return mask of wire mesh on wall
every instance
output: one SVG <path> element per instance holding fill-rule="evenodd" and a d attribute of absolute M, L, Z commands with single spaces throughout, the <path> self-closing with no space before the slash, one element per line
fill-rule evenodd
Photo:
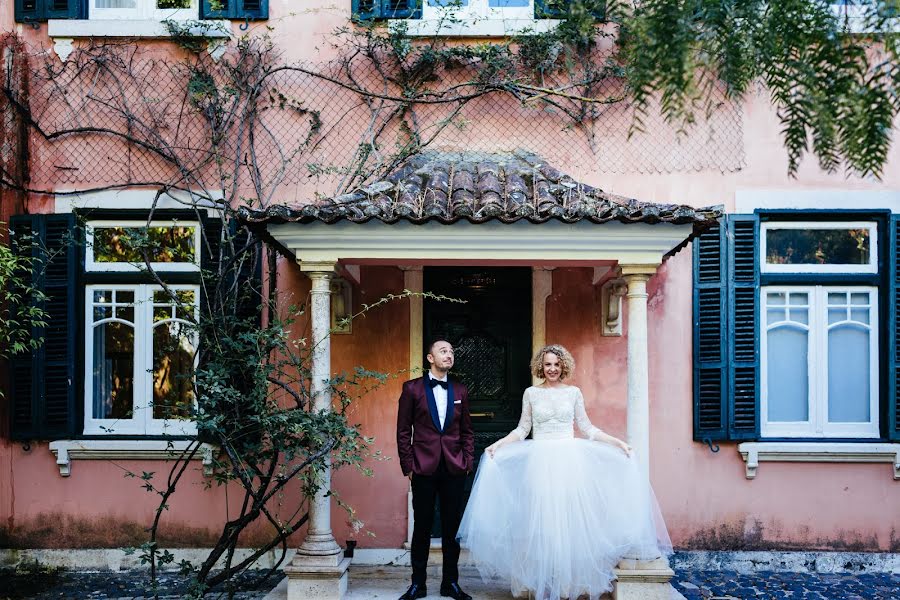
<path fill-rule="evenodd" d="M 30 111 L 42 133 L 31 137 L 31 187 L 35 189 L 81 190 L 124 185 L 155 184 L 222 189 L 235 185 L 264 204 L 276 196 L 279 202 L 305 202 L 319 195 L 330 196 L 384 175 L 399 157 L 421 150 L 505 152 L 519 150 L 533 153 L 569 173 L 667 173 L 697 171 L 734 172 L 744 164 L 741 108 L 717 92 L 710 111 L 685 133 L 667 123 L 654 106 L 643 119 L 643 131 L 633 132 L 633 111 L 618 79 L 609 76 L 591 85 L 591 96 L 609 101 L 586 105 L 566 97 L 541 94 L 525 99 L 504 89 L 491 89 L 461 103 L 436 94 L 435 101 L 402 102 L 403 92 L 370 59 L 345 59 L 323 64 L 272 65 L 259 80 L 252 118 L 244 114 L 246 98 L 227 81 L 240 76 L 240 66 L 226 61 L 183 61 L 123 44 L 93 47 L 75 52 L 65 63 L 45 51 L 30 53 Z M 464 87 L 475 75 L 471 66 L 462 65 L 440 70 L 442 88 Z M 547 75 L 540 89 L 561 89 L 565 83 Z"/>

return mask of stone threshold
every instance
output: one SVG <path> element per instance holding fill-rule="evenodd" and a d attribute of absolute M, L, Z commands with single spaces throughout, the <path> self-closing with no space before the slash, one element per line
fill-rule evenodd
<path fill-rule="evenodd" d="M 900 574 L 900 553 L 797 551 L 681 551 L 674 554 L 670 562 L 671 568 L 678 570 L 717 571 L 722 570 L 748 574 L 764 571 L 806 573 L 883 573 Z M 13 568 L 19 565 L 38 563 L 45 566 L 84 571 L 120 571 L 145 569 L 137 554 L 127 555 L 123 548 L 107 549 L 0 549 L 0 568 Z M 402 549 L 356 549 L 351 563 L 352 567 L 409 567 L 409 552 Z M 210 549 L 177 549 L 170 549 L 175 556 L 175 565 L 182 560 L 201 563 Z M 270 568 L 279 554 L 272 552 L 263 556 L 257 564 L 258 568 Z M 430 563 L 440 564 L 440 552 L 432 552 Z M 249 549 L 238 549 L 235 559 L 248 555 Z M 287 565 L 294 554 L 290 550 L 283 565 Z M 467 556 L 463 554 L 460 564 L 465 564 Z"/>

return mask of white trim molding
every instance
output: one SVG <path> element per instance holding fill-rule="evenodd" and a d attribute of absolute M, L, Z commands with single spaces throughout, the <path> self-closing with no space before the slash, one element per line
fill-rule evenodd
<path fill-rule="evenodd" d="M 67 214 L 79 209 L 154 209 L 206 210 L 209 216 L 214 216 L 217 207 L 216 203 L 207 198 L 214 197 L 221 203 L 222 193 L 219 189 L 204 191 L 202 195 L 179 190 L 171 190 L 157 198 L 158 190 L 149 188 L 131 189 L 107 190 L 79 193 L 68 193 L 70 190 L 61 190 L 55 197 L 54 213 Z"/>
<path fill-rule="evenodd" d="M 306 223 L 288 223 L 269 225 L 268 230 L 277 241 L 292 252 L 300 262 L 339 261 L 355 262 L 375 260 L 400 263 L 447 260 L 474 262 L 488 262 L 517 261 L 565 266 L 559 263 L 572 262 L 588 265 L 617 261 L 621 264 L 651 265 L 655 268 L 665 256 L 691 235 L 693 225 L 630 223 L 611 222 L 600 225 L 586 221 L 571 223 L 554 222 L 536 223 L 521 221 L 509 224 L 494 222 L 475 224 L 461 221 L 448 225 L 433 221 L 422 224 L 402 222 L 390 224 L 374 220 L 366 223 L 341 222 L 330 224 L 320 222 Z"/>
<path fill-rule="evenodd" d="M 182 453 L 194 441 L 186 440 L 57 440 L 49 443 L 49 450 L 54 454 L 61 476 L 69 477 L 71 473 L 71 461 L 76 459 L 81 460 L 174 460 L 180 457 Z M 194 460 L 200 460 L 203 467 L 204 476 L 212 475 L 214 457 L 218 454 L 218 447 L 203 442 L 194 456 Z"/>
<path fill-rule="evenodd" d="M 752 214 L 755 210 L 778 209 L 817 210 L 844 210 L 851 208 L 863 210 L 876 209 L 887 209 L 894 213 L 900 213 L 900 190 L 863 190 L 827 188 L 823 189 L 744 189 L 735 191 L 735 214 Z"/>
<path fill-rule="evenodd" d="M 900 480 L 900 443 L 854 443 L 832 442 L 745 442 L 738 445 L 738 451 L 745 462 L 746 479 L 755 479 L 760 462 L 768 461 L 775 462 L 813 462 L 836 463 L 892 463 L 894 480 Z"/>

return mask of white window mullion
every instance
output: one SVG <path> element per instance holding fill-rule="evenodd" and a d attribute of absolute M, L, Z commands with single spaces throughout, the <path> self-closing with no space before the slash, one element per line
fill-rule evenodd
<path fill-rule="evenodd" d="M 828 338 L 827 327 L 827 296 L 822 286 L 816 286 L 811 294 L 812 302 L 810 319 L 813 324 L 811 331 L 811 341 L 813 361 L 810 365 L 810 376 L 812 380 L 810 399 L 810 414 L 813 415 L 814 430 L 815 436 L 822 436 L 828 419 L 828 409 L 827 405 L 828 387 L 827 342 Z"/>

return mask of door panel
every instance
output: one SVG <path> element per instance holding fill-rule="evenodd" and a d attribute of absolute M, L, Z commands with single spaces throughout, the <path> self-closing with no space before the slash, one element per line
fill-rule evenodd
<path fill-rule="evenodd" d="M 476 465 L 485 447 L 504 436 L 516 426 L 520 415 L 522 393 L 532 383 L 528 366 L 531 355 L 532 332 L 531 317 L 531 269 L 526 267 L 481 268 L 463 267 L 424 267 L 424 290 L 463 301 L 463 303 L 425 298 L 424 305 L 423 339 L 426 345 L 436 338 L 446 338 L 455 348 L 455 364 L 451 375 L 467 385 L 474 432 Z M 440 537 L 439 516 L 436 515 L 432 536 Z M 474 473 L 466 483 L 466 499 L 474 479 Z"/>

